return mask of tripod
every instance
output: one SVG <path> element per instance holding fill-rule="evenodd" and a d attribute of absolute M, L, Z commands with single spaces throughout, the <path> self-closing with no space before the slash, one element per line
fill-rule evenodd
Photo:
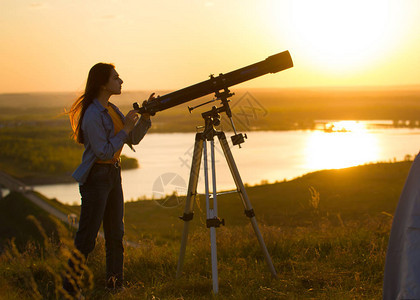
<path fill-rule="evenodd" d="M 196 134 L 191 168 L 184 212 L 180 219 L 184 220 L 184 225 L 176 276 L 178 279 L 181 275 L 185 254 L 190 222 L 193 218 L 193 211 L 194 201 L 197 194 L 197 187 L 202 155 L 204 155 L 204 174 L 206 201 L 206 209 L 207 215 L 206 226 L 210 229 L 211 251 L 213 290 L 214 294 L 218 294 L 218 278 L 217 259 L 216 230 L 220 225 L 224 225 L 224 220 L 218 217 L 217 204 L 217 198 L 215 166 L 214 137 L 217 136 L 221 146 L 239 194 L 245 209 L 245 215 L 250 219 L 252 226 L 264 255 L 269 268 L 273 276 L 277 276 L 276 272 L 265 244 L 256 220 L 254 211 L 250 202 L 236 165 L 225 135 L 223 131 L 218 131 L 214 128 L 220 124 L 220 113 L 224 112 L 229 116 L 235 134 L 232 138 L 233 145 L 239 145 L 244 142 L 244 135 L 237 134 L 232 119 L 232 114 L 228 102 L 228 97 L 232 96 L 229 90 L 225 89 L 222 93 L 216 92 L 217 99 L 221 100 L 223 106 L 218 108 L 213 106 L 211 110 L 203 113 L 202 116 L 205 122 L 204 131 Z M 207 142 L 210 142 L 211 167 L 213 191 L 210 198 L 209 185 L 207 151 Z M 209 204 L 212 199 L 212 206 Z"/>

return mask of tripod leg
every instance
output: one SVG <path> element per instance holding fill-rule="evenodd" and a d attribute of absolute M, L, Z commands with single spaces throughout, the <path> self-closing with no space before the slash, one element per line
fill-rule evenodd
<path fill-rule="evenodd" d="M 216 229 L 215 224 L 209 224 L 213 220 L 217 220 L 217 199 L 216 176 L 215 160 L 214 145 L 214 141 L 213 138 L 210 142 L 211 146 L 211 157 L 212 177 L 213 193 L 212 202 L 212 206 L 210 209 L 209 200 L 208 176 L 206 176 L 206 192 L 207 214 L 208 226 L 210 229 L 211 253 L 212 272 L 213 288 L 213 293 L 216 294 L 218 293 L 218 279 L 217 256 L 217 252 Z M 207 158 L 207 150 L 205 146 L 204 150 L 205 164 L 206 173 L 208 173 Z"/>
<path fill-rule="evenodd" d="M 176 278 L 180 277 L 182 273 L 182 268 L 185 256 L 186 246 L 188 238 L 189 226 L 189 221 L 191 221 L 193 217 L 193 209 L 195 198 L 197 191 L 198 180 L 203 148 L 203 144 L 204 140 L 202 134 L 198 133 L 197 132 L 195 140 L 194 149 L 190 174 L 187 194 L 185 207 L 183 216 L 179 217 L 184 221 L 184 226 L 180 250 L 180 254 L 177 267 Z"/>
<path fill-rule="evenodd" d="M 242 200 L 243 204 L 245 208 L 245 213 L 247 217 L 249 217 L 253 228 L 265 257 L 266 261 L 271 272 L 274 277 L 277 277 L 277 275 L 273 264 L 260 231 L 258 226 L 252 206 L 250 202 L 235 162 L 224 133 L 222 131 L 218 136 L 219 140 L 228 164 L 237 188 Z"/>

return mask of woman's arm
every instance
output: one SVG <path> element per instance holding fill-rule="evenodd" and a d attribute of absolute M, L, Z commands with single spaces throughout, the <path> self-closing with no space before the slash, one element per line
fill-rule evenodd
<path fill-rule="evenodd" d="M 128 140 L 132 145 L 137 145 L 143 138 L 147 132 L 151 125 L 150 115 L 146 113 L 143 113 L 139 121 L 136 125 L 132 132 L 130 134 Z M 152 93 L 149 97 L 149 99 L 143 102 L 147 103 L 155 100 L 154 93 Z"/>
<path fill-rule="evenodd" d="M 128 139 L 128 141 L 133 145 L 137 145 L 143 138 L 151 126 L 151 122 L 150 118 L 144 117 L 142 116 L 134 128 L 130 133 Z"/>

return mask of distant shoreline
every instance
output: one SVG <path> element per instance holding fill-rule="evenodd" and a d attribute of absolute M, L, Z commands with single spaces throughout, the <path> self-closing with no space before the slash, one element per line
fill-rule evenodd
<path fill-rule="evenodd" d="M 42 175 L 44 176 L 29 176 L 20 178 L 16 178 L 21 181 L 25 184 L 29 186 L 40 186 L 44 185 L 63 184 L 72 184 L 76 183 L 75 179 L 70 175 L 52 176 L 48 176 Z M 323 169 L 303 174 L 295 178 L 286 181 L 292 181 L 298 178 L 306 176 L 315 173 L 324 171 L 335 170 L 347 169 L 352 168 L 362 167 L 370 165 L 396 164 L 407 163 L 412 163 L 412 160 L 407 161 L 403 160 L 402 161 L 388 162 L 380 162 L 365 164 L 361 164 L 356 166 L 334 169 Z M 260 184 L 256 184 L 256 186 L 260 186 Z M 261 185 L 267 185 L 266 183 Z"/>
<path fill-rule="evenodd" d="M 44 176 L 40 177 L 34 176 L 30 176 L 21 178 L 17 178 L 20 180 L 24 183 L 29 186 L 54 185 L 52 184 L 69 184 L 76 183 L 75 179 L 70 175 L 63 175 L 59 176 Z"/>
<path fill-rule="evenodd" d="M 334 131 L 330 124 L 320 124 L 319 120 L 352 120 L 356 121 L 379 120 L 389 120 L 387 126 L 394 128 L 420 128 L 420 86 L 393 87 L 373 87 L 353 88 L 337 87 L 279 88 L 275 89 L 261 88 L 233 88 L 236 95 L 231 98 L 231 107 L 235 126 L 238 132 L 274 131 L 278 132 L 296 130 L 300 131 L 315 130 Z M 71 129 L 68 119 L 63 113 L 64 107 L 69 107 L 74 99 L 74 93 L 42 93 L 28 94 L 0 94 L 0 129 L 1 151 L 0 167 L 29 185 L 40 185 L 70 183 L 74 182 L 71 174 L 78 166 L 84 148 L 70 140 Z M 152 127 L 149 133 L 195 133 L 197 126 L 203 125 L 201 113 L 209 107 L 202 107 L 190 114 L 186 106 L 202 104 L 206 100 L 213 99 L 213 94 L 160 112 L 152 120 Z M 134 101 L 139 102 L 149 94 L 144 91 L 128 91 L 112 100 L 124 111 L 131 109 Z M 223 130 L 231 129 L 229 120 L 222 114 Z M 52 149 L 56 149 L 55 155 L 49 154 Z M 48 173 L 55 175 L 44 176 Z"/>

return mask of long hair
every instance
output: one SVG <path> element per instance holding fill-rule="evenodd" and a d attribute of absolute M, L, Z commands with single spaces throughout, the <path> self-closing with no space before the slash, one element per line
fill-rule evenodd
<path fill-rule="evenodd" d="M 69 115 L 71 126 L 73 130 L 72 138 L 77 142 L 81 144 L 84 144 L 83 132 L 81 127 L 83 118 L 85 112 L 88 107 L 99 94 L 101 87 L 107 83 L 111 74 L 111 71 L 116 68 L 113 64 L 99 63 L 91 68 L 89 72 L 85 89 L 84 93 L 73 103 L 68 113 Z"/>

